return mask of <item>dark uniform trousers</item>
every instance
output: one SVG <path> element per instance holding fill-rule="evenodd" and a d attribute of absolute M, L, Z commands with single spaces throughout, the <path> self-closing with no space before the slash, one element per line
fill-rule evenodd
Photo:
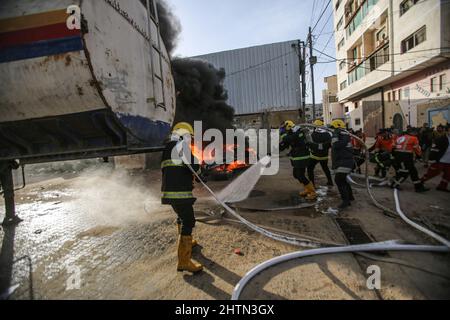
<path fill-rule="evenodd" d="M 336 187 L 337 185 L 342 200 L 345 202 L 353 201 L 354 197 L 353 192 L 351 186 L 348 182 L 347 177 L 350 173 L 337 172 L 335 175 L 335 179 Z"/>
<path fill-rule="evenodd" d="M 395 151 L 394 154 L 395 161 L 394 163 L 394 167 L 396 171 L 396 176 L 394 184 L 396 186 L 398 186 L 406 180 L 410 176 L 413 183 L 417 185 L 421 184 L 421 180 L 419 179 L 418 172 L 415 166 L 414 159 L 414 154 L 410 152 L 401 152 Z"/>
<path fill-rule="evenodd" d="M 319 162 L 328 180 L 328 182 L 332 182 L 332 178 L 330 170 L 328 166 L 328 157 L 326 160 L 322 160 L 316 159 L 313 157 L 309 160 L 308 171 L 308 176 L 310 181 L 315 185 L 315 177 L 314 170 L 315 172 L 315 168 Z"/>
<path fill-rule="evenodd" d="M 18 165 L 14 162 L 4 162 L 0 164 L 0 186 L 2 187 L 3 195 L 5 202 L 5 213 L 6 211 L 5 218 L 10 219 L 14 218 L 15 211 L 14 192 L 14 184 L 12 170 L 18 168 Z"/>
<path fill-rule="evenodd" d="M 336 130 L 333 138 L 332 147 L 332 156 L 333 168 L 335 171 L 335 182 L 337 186 L 343 202 L 347 204 L 354 199 L 353 192 L 351 187 L 347 180 L 347 177 L 351 172 L 354 166 L 355 161 L 354 158 L 350 135 L 346 132 L 341 129 Z"/>
<path fill-rule="evenodd" d="M 295 167 L 294 165 L 293 171 L 293 175 L 298 181 L 304 185 L 308 185 L 310 182 L 306 176 L 306 167 Z"/>
<path fill-rule="evenodd" d="M 188 203 L 171 204 L 172 208 L 177 215 L 177 224 L 181 226 L 181 234 L 185 236 L 191 236 L 196 223 L 193 206 L 193 202 Z"/>

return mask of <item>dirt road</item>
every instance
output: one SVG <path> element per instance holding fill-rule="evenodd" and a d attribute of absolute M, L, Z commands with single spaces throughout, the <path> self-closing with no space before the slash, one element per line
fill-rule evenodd
<path fill-rule="evenodd" d="M 194 232 L 202 247 L 194 249 L 194 258 L 205 265 L 205 272 L 196 276 L 176 272 L 176 238 L 175 217 L 169 207 L 161 206 L 159 201 L 160 171 L 129 172 L 100 167 L 80 173 L 65 174 L 55 179 L 36 182 L 17 194 L 18 214 L 25 220 L 16 228 L 1 229 L 0 236 L 2 246 L 0 258 L 1 268 L 0 283 L 1 291 L 10 290 L 13 299 L 230 299 L 233 288 L 246 272 L 263 261 L 299 249 L 269 239 L 253 232 L 238 224 L 220 220 L 204 221 L 206 214 L 217 207 L 203 189 L 198 188 L 196 208 L 199 221 Z M 382 262 L 347 254 L 313 258 L 286 263 L 262 273 L 253 280 L 243 294 L 243 298 L 252 299 L 417 299 L 450 298 L 450 255 L 420 253 L 385 253 L 376 259 L 396 259 L 416 267 Z M 348 210 L 337 215 L 328 209 L 337 205 L 338 199 L 336 188 L 320 187 L 320 200 L 313 208 L 271 212 L 240 210 L 241 215 L 254 222 L 275 229 L 335 243 L 373 241 L 399 239 L 418 244 L 436 244 L 432 240 L 407 226 L 401 220 L 388 217 L 372 205 L 364 189 L 356 189 L 357 202 Z M 412 192 L 412 185 L 406 185 L 401 193 L 403 210 L 450 239 L 450 201 L 448 195 L 434 190 L 422 196 Z M 282 159 L 280 173 L 276 176 L 262 178 L 248 201 L 262 205 L 285 205 L 294 202 L 300 187 L 291 176 L 291 169 L 287 159 Z M 381 291 L 369 290 L 366 285 L 368 265 L 378 265 L 381 269 Z M 392 189 L 376 189 L 376 197 L 387 206 L 394 208 Z M 346 237 L 342 229 L 356 228 L 358 236 L 353 239 Z M 210 182 L 214 190 L 221 190 L 228 182 Z M 324 177 L 319 174 L 318 185 L 325 185 Z M 234 249 L 240 249 L 243 255 L 235 255 Z M 2 202 L 0 212 L 5 212 Z"/>

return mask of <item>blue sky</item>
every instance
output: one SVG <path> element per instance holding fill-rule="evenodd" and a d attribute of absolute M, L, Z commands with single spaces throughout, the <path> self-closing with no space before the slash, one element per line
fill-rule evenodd
<path fill-rule="evenodd" d="M 329 1 L 327 0 L 189 0 L 168 0 L 181 22 L 183 28 L 175 54 L 182 56 L 192 56 L 251 46 L 297 39 L 306 40 L 309 24 L 314 25 Z M 314 46 L 335 58 L 334 38 L 332 33 L 333 29 L 332 4 L 330 4 L 322 17 L 313 33 L 316 37 Z M 317 64 L 315 70 L 316 94 L 316 101 L 320 102 L 322 98 L 322 90 L 325 86 L 322 78 L 336 73 L 336 63 L 327 64 Z M 325 61 L 330 59 L 322 56 L 318 61 Z M 308 103 L 311 99 L 310 84 L 309 86 Z"/>

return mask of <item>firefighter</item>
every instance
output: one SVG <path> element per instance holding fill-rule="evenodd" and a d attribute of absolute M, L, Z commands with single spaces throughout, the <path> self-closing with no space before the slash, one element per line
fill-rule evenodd
<path fill-rule="evenodd" d="M 382 178 L 386 178 L 389 169 L 393 163 L 394 159 L 392 152 L 394 147 L 395 141 L 389 131 L 383 128 L 378 135 L 376 142 L 373 148 L 374 154 L 373 161 L 376 163 L 375 174 L 377 176 L 381 175 Z"/>
<path fill-rule="evenodd" d="M 14 225 L 24 221 L 17 216 L 15 211 L 14 192 L 13 170 L 17 170 L 19 168 L 19 164 L 15 161 L 6 161 L 4 162 L 0 162 L 0 185 L 3 195 L 5 203 L 5 215 L 4 220 L 2 224 L 4 226 Z"/>
<path fill-rule="evenodd" d="M 346 128 L 345 123 L 341 120 L 333 120 L 330 126 L 335 129 L 332 140 L 332 167 L 335 173 L 335 182 L 338 188 L 342 201 L 338 208 L 340 209 L 344 209 L 351 206 L 351 201 L 355 200 L 352 189 L 347 180 L 347 176 L 350 174 L 354 167 L 354 163 L 353 148 L 350 134 L 345 130 Z"/>
<path fill-rule="evenodd" d="M 311 135 L 311 142 L 309 145 L 311 156 L 308 167 L 308 177 L 311 182 L 315 185 L 314 169 L 319 162 L 327 178 L 328 182 L 327 181 L 328 186 L 333 186 L 332 176 L 330 170 L 328 166 L 329 155 L 329 151 L 331 147 L 332 134 L 328 131 L 319 127 L 324 127 L 324 122 L 320 120 L 317 120 L 313 123 L 316 127 Z"/>
<path fill-rule="evenodd" d="M 313 184 L 306 176 L 306 171 L 310 158 L 310 152 L 307 143 L 307 135 L 306 130 L 303 130 L 299 127 L 295 126 L 294 122 L 287 120 L 282 127 L 281 132 L 283 132 L 280 144 L 280 151 L 290 148 L 291 163 L 293 167 L 293 175 L 304 187 L 304 191 L 300 193 L 300 197 L 306 197 L 307 200 L 313 201 L 317 199 L 317 195 Z"/>
<path fill-rule="evenodd" d="M 447 125 L 447 135 L 439 134 L 434 140 L 430 153 L 430 162 L 433 162 L 425 175 L 422 179 L 423 182 L 430 180 L 436 177 L 442 173 L 443 175 L 440 183 L 437 188 L 438 191 L 449 192 L 448 187 L 450 180 L 450 125 Z M 438 128 L 438 132 L 444 132 L 444 126 L 440 125 Z"/>
<path fill-rule="evenodd" d="M 395 161 L 396 176 L 390 187 L 399 188 L 402 183 L 410 176 L 415 187 L 415 191 L 419 193 L 430 191 L 424 187 L 423 181 L 419 179 L 418 172 L 415 166 L 415 158 L 422 156 L 422 151 L 417 136 L 417 132 L 412 128 L 408 128 L 408 130 L 402 135 L 398 137 L 395 143 L 393 155 L 394 155 Z"/>
<path fill-rule="evenodd" d="M 192 234 L 195 223 L 194 211 L 193 206 L 196 200 L 193 195 L 193 187 L 194 175 L 185 163 L 189 161 L 193 170 L 199 171 L 200 166 L 191 152 L 189 143 L 194 133 L 192 126 L 187 123 L 181 122 L 174 126 L 172 133 L 163 153 L 161 166 L 162 170 L 162 205 L 171 205 L 178 217 L 177 221 L 178 235 L 178 271 L 188 271 L 194 273 L 202 271 L 203 267 L 202 265 L 195 263 L 191 260 L 193 246 L 197 246 L 197 242 L 193 239 Z"/>

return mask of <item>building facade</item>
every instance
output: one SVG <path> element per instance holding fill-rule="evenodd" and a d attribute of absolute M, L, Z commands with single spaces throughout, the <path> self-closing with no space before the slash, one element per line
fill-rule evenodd
<path fill-rule="evenodd" d="M 337 72 L 338 99 L 349 126 L 355 129 L 364 129 L 369 136 L 373 136 L 380 128 L 393 126 L 403 130 L 407 125 L 420 126 L 424 123 L 430 123 L 434 126 L 449 122 L 450 92 L 448 81 L 450 74 L 450 2 L 442 0 L 333 0 L 334 6 Z"/>
<path fill-rule="evenodd" d="M 332 120 L 337 119 L 343 119 L 342 108 L 338 102 L 337 96 L 338 90 L 337 79 L 337 75 L 334 75 L 324 78 L 324 82 L 326 83 L 326 89 L 324 89 L 322 93 L 323 109 L 323 119 L 326 124 L 330 124 Z"/>
<path fill-rule="evenodd" d="M 204 60 L 219 68 L 223 68 L 226 73 L 224 85 L 228 93 L 229 98 L 228 103 L 234 107 L 237 115 L 256 114 L 269 111 L 290 110 L 299 110 L 301 106 L 299 46 L 299 40 L 289 41 L 233 50 L 198 56 L 192 58 Z"/>
<path fill-rule="evenodd" d="M 322 119 L 324 115 L 323 106 L 322 104 L 318 103 L 316 103 L 314 109 L 312 105 L 313 104 L 307 104 L 305 107 L 305 120 L 308 122 L 312 122 L 314 119 Z M 314 112 L 315 114 L 315 118 L 313 116 Z"/>

